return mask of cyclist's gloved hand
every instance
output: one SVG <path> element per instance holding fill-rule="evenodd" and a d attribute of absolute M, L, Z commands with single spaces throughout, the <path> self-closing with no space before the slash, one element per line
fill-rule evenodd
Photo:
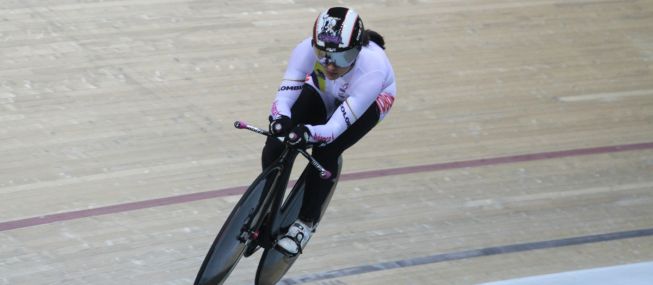
<path fill-rule="evenodd" d="M 306 148 L 309 142 L 309 138 L 311 137 L 310 131 L 308 129 L 305 125 L 298 125 L 290 131 L 290 133 L 286 137 L 286 141 L 293 147 L 302 149 Z"/>
<path fill-rule="evenodd" d="M 289 117 L 282 115 L 278 118 L 273 120 L 271 119 L 269 126 L 269 133 L 275 136 L 284 136 L 288 134 L 288 132 L 292 129 L 292 125 L 291 120 Z"/>

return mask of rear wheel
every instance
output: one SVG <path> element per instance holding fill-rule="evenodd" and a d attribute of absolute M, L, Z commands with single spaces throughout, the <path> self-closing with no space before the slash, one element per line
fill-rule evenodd
<path fill-rule="evenodd" d="M 256 281 L 255 285 L 272 285 L 277 284 L 290 268 L 299 256 L 299 255 L 292 257 L 287 256 L 274 248 L 266 249 L 262 256 L 257 270 Z"/>

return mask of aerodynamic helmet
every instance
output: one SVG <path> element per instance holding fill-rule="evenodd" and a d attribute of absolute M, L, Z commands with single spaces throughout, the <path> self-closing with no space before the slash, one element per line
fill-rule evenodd
<path fill-rule="evenodd" d="M 319 60 L 323 63 L 333 63 L 340 67 L 346 67 L 351 65 L 355 60 L 363 45 L 363 38 L 364 28 L 362 20 L 358 14 L 352 9 L 341 7 L 333 7 L 322 12 L 317 18 L 314 24 L 312 42 L 315 52 Z"/>

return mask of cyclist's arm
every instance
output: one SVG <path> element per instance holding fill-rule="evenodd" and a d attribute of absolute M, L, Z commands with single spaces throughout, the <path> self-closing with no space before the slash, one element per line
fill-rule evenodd
<path fill-rule="evenodd" d="M 282 115 L 289 117 L 291 117 L 291 108 L 299 96 L 301 92 L 307 74 L 311 72 L 316 59 L 311 45 L 310 38 L 303 41 L 293 50 L 282 81 L 278 90 L 274 101 L 271 108 L 270 115 L 275 119 Z"/>
<path fill-rule="evenodd" d="M 327 123 L 323 125 L 307 125 L 311 135 L 310 142 L 317 143 L 329 143 L 333 141 L 362 116 L 367 109 L 374 103 L 378 95 L 382 92 L 383 78 L 383 73 L 380 71 L 375 71 L 366 74 L 360 78 L 351 86 L 349 91 L 351 95 L 339 105 Z"/>

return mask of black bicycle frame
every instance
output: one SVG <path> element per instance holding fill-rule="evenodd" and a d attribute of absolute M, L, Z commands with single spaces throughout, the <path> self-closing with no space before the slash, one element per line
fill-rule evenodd
<path fill-rule="evenodd" d="M 277 172 L 274 177 L 264 189 L 268 189 L 268 193 L 264 193 L 261 197 L 260 204 L 260 208 L 252 219 L 250 224 L 245 224 L 244 232 L 246 232 L 247 238 L 254 241 L 261 246 L 265 248 L 269 248 L 274 246 L 274 240 L 279 229 L 278 225 L 277 216 L 281 207 L 287 187 L 292 169 L 297 153 L 286 148 L 275 162 L 267 168 L 265 172 Z M 267 221 L 275 221 L 271 224 L 268 223 L 266 228 L 260 228 Z"/>
<path fill-rule="evenodd" d="M 297 153 L 301 153 L 308 158 L 312 165 L 318 169 L 321 177 L 326 178 L 330 177 L 331 173 L 327 171 L 311 156 L 301 149 L 292 149 L 286 145 L 280 156 L 258 176 L 243 195 L 220 230 L 214 241 L 201 266 L 194 284 L 199 285 L 218 285 L 223 283 L 234 268 L 247 248 L 258 245 L 266 249 L 261 264 L 270 259 L 278 260 L 274 247 L 281 227 L 286 227 L 297 217 L 301 203 L 301 194 L 303 194 L 303 173 L 284 205 L 284 196 L 292 169 Z M 276 283 L 272 281 L 280 271 L 286 272 L 297 257 L 293 257 L 291 262 L 272 271 L 263 269 L 257 273 L 257 284 Z M 234 126 L 241 129 L 246 129 L 269 136 L 267 132 L 237 121 Z"/>

